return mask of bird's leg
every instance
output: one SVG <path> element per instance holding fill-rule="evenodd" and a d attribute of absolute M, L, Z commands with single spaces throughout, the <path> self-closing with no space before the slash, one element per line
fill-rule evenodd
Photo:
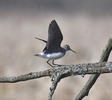
<path fill-rule="evenodd" d="M 52 61 L 53 66 L 54 65 L 56 65 L 54 62 L 54 58 Z"/>
<path fill-rule="evenodd" d="M 49 63 L 49 62 L 51 59 L 48 60 L 47 62 L 47 64 L 49 64 L 51 67 L 54 67 L 55 65 L 58 65 L 59 66 L 59 64 L 56 64 L 54 63 L 54 59 L 52 60 L 52 64 Z M 53 65 L 54 65 L 54 66 Z"/>
<path fill-rule="evenodd" d="M 47 61 L 47 65 L 48 63 L 51 67 L 55 67 L 53 66 L 49 63 L 50 59 Z"/>
<path fill-rule="evenodd" d="M 54 62 L 54 58 L 52 61 L 53 66 L 54 65 L 58 65 L 60 64 L 55 64 Z"/>

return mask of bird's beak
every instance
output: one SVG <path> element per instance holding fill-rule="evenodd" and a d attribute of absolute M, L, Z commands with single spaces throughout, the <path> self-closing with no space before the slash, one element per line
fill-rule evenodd
<path fill-rule="evenodd" d="M 77 52 L 71 49 L 69 50 L 73 52 L 73 53 L 77 53 Z"/>

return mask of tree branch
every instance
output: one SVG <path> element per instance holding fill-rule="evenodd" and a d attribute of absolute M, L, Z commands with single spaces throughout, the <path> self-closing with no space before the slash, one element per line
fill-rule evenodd
<path fill-rule="evenodd" d="M 14 83 L 18 82 L 25 81 L 33 79 L 35 79 L 43 77 L 47 77 L 47 76 L 51 77 L 51 78 L 54 83 L 55 79 L 56 81 L 58 76 L 60 80 L 61 79 L 69 76 L 75 75 L 73 76 L 78 75 L 93 74 L 99 74 L 108 73 L 112 73 L 112 62 L 100 62 L 98 63 L 91 63 L 83 64 L 67 65 L 60 65 L 61 67 L 56 66 L 56 67 L 43 71 L 39 72 L 32 72 L 24 75 L 8 77 L 1 77 L 0 79 L 0 83 Z"/>
<path fill-rule="evenodd" d="M 82 100 L 82 97 L 83 99 L 86 95 L 87 97 L 90 90 L 100 75 L 100 72 L 99 74 L 93 75 L 91 75 L 87 82 L 82 89 L 83 90 L 79 90 L 81 91 L 79 92 L 74 100 Z M 105 60 L 105 63 L 108 59 L 110 53 L 112 49 L 112 38 L 110 39 L 109 40 L 104 52 L 103 52 L 101 57 L 100 62 L 104 62 Z"/>
<path fill-rule="evenodd" d="M 52 86 L 50 87 L 50 91 L 48 96 L 48 100 L 52 100 L 52 97 L 57 86 L 57 85 L 61 78 L 61 75 L 60 75 L 56 73 L 55 74 L 57 75 L 53 75 L 52 78 Z"/>
<path fill-rule="evenodd" d="M 29 80 L 43 77 L 50 76 L 50 70 L 46 70 L 44 71 L 36 72 L 32 72 L 27 74 L 18 76 L 6 77 L 0 77 L 0 83 L 14 83 L 18 82 L 25 81 Z"/>

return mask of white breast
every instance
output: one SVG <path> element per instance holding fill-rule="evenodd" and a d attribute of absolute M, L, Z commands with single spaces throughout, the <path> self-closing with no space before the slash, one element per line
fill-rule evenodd
<path fill-rule="evenodd" d="M 61 52 L 56 53 L 52 53 L 46 54 L 42 52 L 43 53 L 39 53 L 38 56 L 48 59 L 57 59 L 62 57 L 66 54 Z"/>

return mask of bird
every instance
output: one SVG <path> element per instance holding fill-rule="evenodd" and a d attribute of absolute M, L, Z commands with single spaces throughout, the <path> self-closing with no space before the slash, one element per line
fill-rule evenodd
<path fill-rule="evenodd" d="M 63 39 L 63 36 L 61 31 L 56 21 L 54 20 L 53 19 L 49 25 L 48 32 L 48 40 L 47 41 L 43 39 L 41 39 L 37 37 L 34 38 L 37 39 L 46 43 L 46 45 L 44 49 L 43 48 L 43 52 L 35 54 L 35 56 L 37 56 L 48 59 L 47 61 L 47 65 L 48 64 L 52 67 L 54 67 L 54 65 L 58 65 L 59 64 L 55 64 L 54 61 L 55 60 L 61 58 L 65 55 L 67 51 L 73 51 L 71 52 L 76 53 L 76 51 L 72 50 L 68 44 L 67 46 L 67 44 L 62 47 L 61 48 L 61 43 Z M 52 61 L 52 64 L 49 63 L 49 61 Z"/>

